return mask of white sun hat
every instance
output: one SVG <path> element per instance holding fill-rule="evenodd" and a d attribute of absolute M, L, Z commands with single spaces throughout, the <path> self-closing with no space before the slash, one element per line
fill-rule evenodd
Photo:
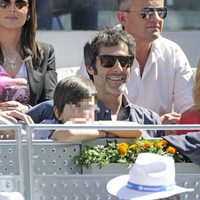
<path fill-rule="evenodd" d="M 175 182 L 175 166 L 174 161 L 172 157 L 157 155 L 159 154 L 147 153 L 140 153 L 136 161 L 131 168 L 128 175 L 124 175 L 114 178 L 107 183 L 107 189 L 109 193 L 115 196 L 119 197 L 119 199 L 130 200 L 152 200 L 169 197 L 180 193 L 193 191 L 195 189 L 189 188 L 185 188 L 177 186 Z"/>
<path fill-rule="evenodd" d="M 0 200 L 24 200 L 23 196 L 18 192 L 0 192 Z"/>

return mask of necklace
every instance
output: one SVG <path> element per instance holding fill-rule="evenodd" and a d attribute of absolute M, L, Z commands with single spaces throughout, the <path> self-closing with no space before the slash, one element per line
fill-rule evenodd
<path fill-rule="evenodd" d="M 4 57 L 4 64 L 6 67 L 10 67 L 12 71 L 16 71 L 18 67 L 17 67 L 21 62 L 21 58 L 18 52 L 14 50 L 3 49 L 2 47 L 3 51 Z"/>
<path fill-rule="evenodd" d="M 17 67 L 16 66 L 16 59 L 17 59 L 13 52 L 9 50 L 4 51 L 6 52 L 5 60 L 5 64 L 6 66 L 10 66 L 13 71 L 16 71 Z"/>

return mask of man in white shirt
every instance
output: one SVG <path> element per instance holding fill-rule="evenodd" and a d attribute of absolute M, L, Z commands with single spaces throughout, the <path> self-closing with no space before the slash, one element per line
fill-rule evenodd
<path fill-rule="evenodd" d="M 117 16 L 123 28 L 135 38 L 136 42 L 136 58 L 134 61 L 131 72 L 130 79 L 128 83 L 128 87 L 127 94 L 131 102 L 155 111 L 160 115 L 163 123 L 177 123 L 180 118 L 180 114 L 188 110 L 193 104 L 192 92 L 194 81 L 192 70 L 185 55 L 179 46 L 173 42 L 162 37 L 161 34 L 163 27 L 164 19 L 167 15 L 167 10 L 164 6 L 164 0 L 118 0 L 119 7 L 119 11 L 117 12 Z M 80 70 L 77 74 L 81 74 Z M 172 112 L 173 109 L 176 112 Z"/>

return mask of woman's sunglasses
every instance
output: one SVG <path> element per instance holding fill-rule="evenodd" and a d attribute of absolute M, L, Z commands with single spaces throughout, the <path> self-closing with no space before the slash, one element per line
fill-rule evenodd
<path fill-rule="evenodd" d="M 146 7 L 141 10 L 139 11 L 132 11 L 126 10 L 122 12 L 129 12 L 127 13 L 132 12 L 138 12 L 142 18 L 151 18 L 149 17 L 153 16 L 154 12 L 156 11 L 161 19 L 165 19 L 167 15 L 167 8 L 165 7 L 151 8 L 153 7 Z"/>
<path fill-rule="evenodd" d="M 24 8 L 29 6 L 28 2 L 26 1 L 20 0 L 16 0 L 14 3 L 15 7 L 20 10 Z M 9 0 L 0 0 L 0 8 L 7 8 L 11 6 L 12 2 Z"/>
<path fill-rule="evenodd" d="M 110 68 L 114 66 L 116 62 L 117 59 L 122 67 L 123 68 L 128 68 L 132 66 L 134 60 L 134 56 L 123 56 L 107 55 L 101 55 L 96 58 L 101 60 L 100 61 L 100 62 L 102 66 L 106 68 Z"/>

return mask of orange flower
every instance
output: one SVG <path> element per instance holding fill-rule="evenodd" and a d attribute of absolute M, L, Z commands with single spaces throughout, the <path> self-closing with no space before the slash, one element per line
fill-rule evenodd
<path fill-rule="evenodd" d="M 155 146 L 160 149 L 160 148 L 168 146 L 167 145 L 167 141 L 166 140 L 162 140 L 157 142 L 156 142 Z"/>
<path fill-rule="evenodd" d="M 166 151 L 167 153 L 172 154 L 174 155 L 176 152 L 175 148 L 170 146 L 166 149 Z"/>
<path fill-rule="evenodd" d="M 121 156 L 126 156 L 127 154 L 127 149 L 123 147 L 122 147 L 119 149 L 120 153 Z"/>
<path fill-rule="evenodd" d="M 125 148 L 127 151 L 128 147 L 128 144 L 126 143 L 120 143 L 117 145 L 118 149 Z"/>
<path fill-rule="evenodd" d="M 141 145 L 146 149 L 148 149 L 152 147 L 152 142 L 148 141 L 146 141 Z"/>
<path fill-rule="evenodd" d="M 163 147 L 163 143 L 162 142 L 158 142 L 154 145 L 158 148 L 161 149 Z"/>
<path fill-rule="evenodd" d="M 128 145 L 127 143 L 119 143 L 117 146 L 118 150 L 120 151 L 120 155 L 125 156 L 127 155 Z"/>
<path fill-rule="evenodd" d="M 162 142 L 164 148 L 165 147 L 168 145 L 168 142 L 165 140 L 160 141 Z"/>

